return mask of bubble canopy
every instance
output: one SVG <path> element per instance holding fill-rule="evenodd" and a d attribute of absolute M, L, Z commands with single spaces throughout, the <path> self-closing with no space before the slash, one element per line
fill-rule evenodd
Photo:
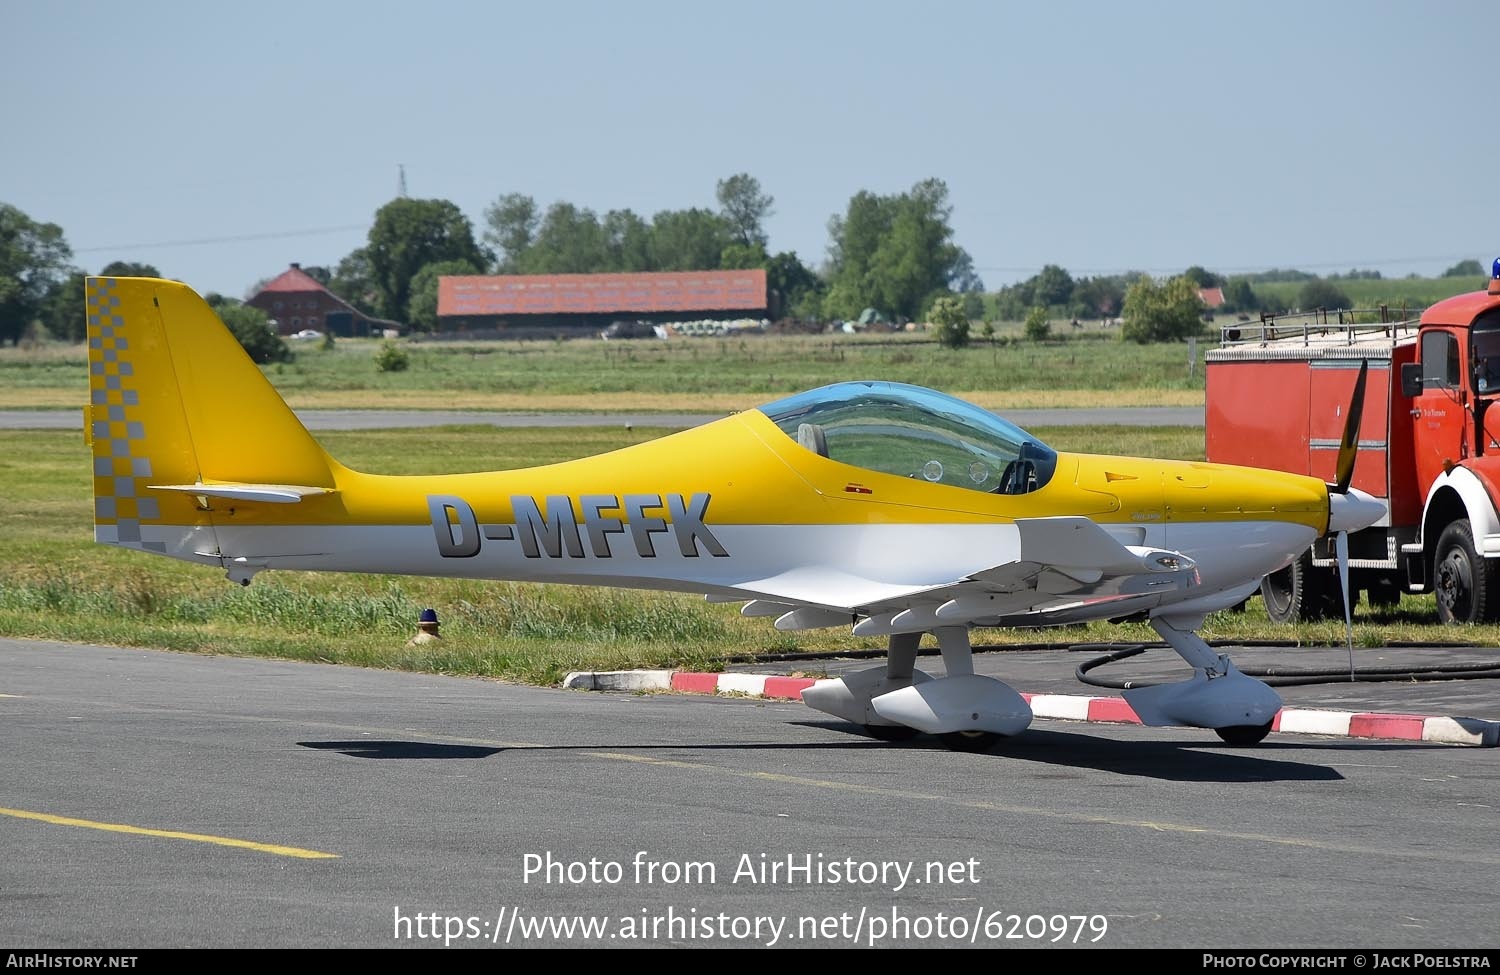
<path fill-rule="evenodd" d="M 887 382 L 846 382 L 821 387 L 761 406 L 758 410 L 803 447 L 836 461 L 865 469 L 990 493 L 1023 494 L 1043 488 L 1056 470 L 1057 452 L 1007 420 L 952 396 L 919 386 Z"/>

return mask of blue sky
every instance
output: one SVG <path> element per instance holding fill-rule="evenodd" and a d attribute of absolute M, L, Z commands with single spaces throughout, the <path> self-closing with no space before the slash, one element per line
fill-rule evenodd
<path fill-rule="evenodd" d="M 362 243 L 375 209 L 395 196 L 403 165 L 410 196 L 453 200 L 482 231 L 485 207 L 507 191 L 607 211 L 714 207 L 716 180 L 747 171 L 775 198 L 769 244 L 818 265 L 827 254 L 827 222 L 859 190 L 896 194 L 931 176 L 948 183 L 955 236 L 992 289 L 1055 262 L 1078 275 L 1138 269 L 1165 275 L 1195 263 L 1226 272 L 1293 266 L 1326 273 L 1358 266 L 1393 275 L 1437 273 L 1459 260 L 1499 255 L 1500 116 L 1494 111 L 1499 24 L 1493 0 L 1101 3 L 1081 2 L 636 2 L 221 2 L 0 0 L 0 200 L 63 227 L 78 264 L 93 272 L 114 259 L 145 261 L 201 290 L 237 295 L 290 263 L 331 264 Z"/>

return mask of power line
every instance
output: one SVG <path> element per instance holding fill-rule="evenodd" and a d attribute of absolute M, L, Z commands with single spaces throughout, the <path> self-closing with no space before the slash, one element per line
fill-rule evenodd
<path fill-rule="evenodd" d="M 241 235 L 207 238 L 74 248 L 74 253 L 89 253 L 107 251 L 122 251 L 152 248 L 165 248 L 189 246 L 201 246 L 254 241 L 289 239 L 347 232 L 367 229 L 367 224 L 361 224 Z"/>

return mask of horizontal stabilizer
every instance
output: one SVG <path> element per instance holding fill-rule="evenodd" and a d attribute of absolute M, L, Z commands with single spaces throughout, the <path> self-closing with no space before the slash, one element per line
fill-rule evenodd
<path fill-rule="evenodd" d="M 310 496 L 336 493 L 334 488 L 275 484 L 218 483 L 213 484 L 194 483 L 171 485 L 148 485 L 152 490 L 173 491 L 198 496 L 250 502 L 261 502 L 282 504 L 297 503 Z"/>

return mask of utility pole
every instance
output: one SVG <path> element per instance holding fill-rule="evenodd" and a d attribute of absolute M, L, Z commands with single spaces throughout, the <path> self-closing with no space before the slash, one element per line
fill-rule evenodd
<path fill-rule="evenodd" d="M 404 164 L 398 163 L 398 197 L 403 199 L 407 197 L 407 187 L 406 178 L 404 170 Z"/>

